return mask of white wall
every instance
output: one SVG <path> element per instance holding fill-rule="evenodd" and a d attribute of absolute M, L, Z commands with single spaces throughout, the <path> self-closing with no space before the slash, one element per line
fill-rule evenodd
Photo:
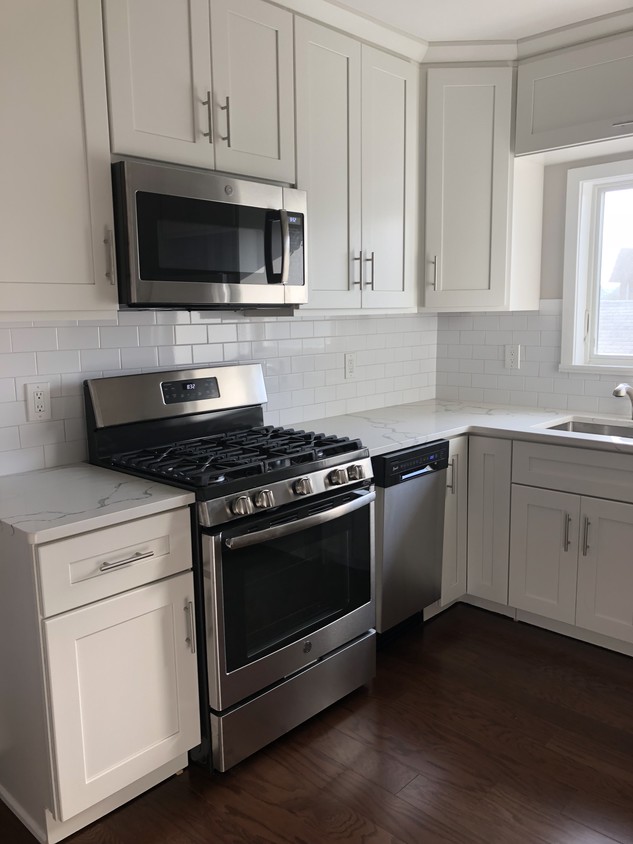
<path fill-rule="evenodd" d="M 306 420 L 435 397 L 437 315 L 340 317 L 241 318 L 232 314 L 208 319 L 197 313 L 141 311 L 120 313 L 116 322 L 20 324 L 0 328 L 0 475 L 81 461 L 87 457 L 82 383 L 87 378 L 223 362 L 259 362 L 263 365 L 269 401 L 265 413 L 267 424 L 292 425 Z M 53 420 L 27 424 L 24 383 L 47 380 L 51 385 Z M 344 376 L 344 352 L 357 352 L 356 379 L 347 381 Z"/>

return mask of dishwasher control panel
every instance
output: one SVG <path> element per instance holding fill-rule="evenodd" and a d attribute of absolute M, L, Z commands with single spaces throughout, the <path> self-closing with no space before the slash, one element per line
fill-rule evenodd
<path fill-rule="evenodd" d="M 372 459 L 376 485 L 384 488 L 405 482 L 416 477 L 435 471 L 446 469 L 448 465 L 449 444 L 445 439 L 418 446 L 415 446 L 378 456 Z"/>

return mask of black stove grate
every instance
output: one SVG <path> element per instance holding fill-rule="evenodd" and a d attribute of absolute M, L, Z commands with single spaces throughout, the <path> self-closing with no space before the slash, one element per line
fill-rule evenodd
<path fill-rule="evenodd" d="M 354 452 L 362 448 L 361 440 L 270 426 L 262 426 L 241 431 L 226 433 L 117 454 L 111 457 L 110 462 L 112 466 L 190 485 L 195 488 L 201 488 L 298 465 L 312 463 L 330 457 Z"/>

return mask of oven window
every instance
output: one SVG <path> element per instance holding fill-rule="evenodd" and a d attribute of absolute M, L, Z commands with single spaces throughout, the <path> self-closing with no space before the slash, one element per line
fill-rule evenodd
<path fill-rule="evenodd" d="M 364 507 L 334 521 L 277 539 L 232 552 L 223 545 L 222 558 L 222 574 L 227 670 L 231 671 L 262 657 L 342 617 L 370 601 L 371 589 L 369 507 Z"/>
<path fill-rule="evenodd" d="M 271 212 L 260 208 L 138 191 L 136 195 L 140 274 L 141 279 L 174 282 L 181 281 L 226 284 L 267 284 L 265 247 L 266 241 L 266 222 Z M 276 225 L 271 227 L 270 247 L 273 273 L 281 272 L 282 245 L 280 229 Z"/>

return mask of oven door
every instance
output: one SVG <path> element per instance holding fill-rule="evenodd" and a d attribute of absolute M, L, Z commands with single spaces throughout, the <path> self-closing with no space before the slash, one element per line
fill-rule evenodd
<path fill-rule="evenodd" d="M 210 707 L 219 712 L 302 669 L 372 628 L 375 622 L 373 521 L 375 493 L 367 489 L 358 489 L 300 506 L 294 506 L 245 520 L 240 526 L 203 534 L 207 653 Z"/>

